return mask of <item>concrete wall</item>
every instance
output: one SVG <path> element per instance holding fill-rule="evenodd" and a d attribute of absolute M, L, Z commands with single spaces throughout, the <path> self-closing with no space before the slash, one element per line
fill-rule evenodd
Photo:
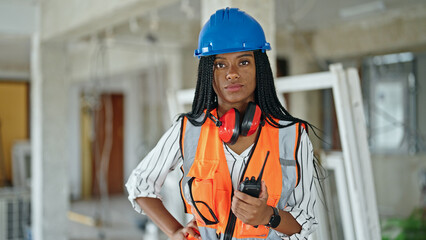
<path fill-rule="evenodd" d="M 372 163 L 375 185 L 378 208 L 380 217 L 384 218 L 389 217 L 397 217 L 406 218 L 412 213 L 413 209 L 421 207 L 421 193 L 420 176 L 421 172 L 426 170 L 426 155 L 423 153 L 415 156 L 403 155 L 372 155 Z"/>

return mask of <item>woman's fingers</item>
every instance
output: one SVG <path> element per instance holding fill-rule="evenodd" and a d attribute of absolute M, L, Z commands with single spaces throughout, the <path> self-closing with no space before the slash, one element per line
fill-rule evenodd
<path fill-rule="evenodd" d="M 236 216 L 241 220 L 245 219 L 248 217 L 249 213 L 247 209 L 249 208 L 249 206 L 248 204 L 241 201 L 237 198 L 234 198 L 231 204 L 231 209 Z"/>
<path fill-rule="evenodd" d="M 261 187 L 261 192 L 259 198 L 256 198 L 242 192 L 238 191 L 234 191 L 234 195 L 232 201 L 231 208 L 235 215 L 242 221 L 247 224 L 258 225 L 264 222 L 265 215 L 265 211 L 268 207 L 267 203 L 268 197 L 268 193 L 267 188 L 263 180 L 262 182 Z"/>
<path fill-rule="evenodd" d="M 191 220 L 187 225 L 187 227 L 191 227 L 197 230 L 198 232 L 198 226 L 195 219 Z"/>
<path fill-rule="evenodd" d="M 242 221 L 247 224 L 256 224 L 258 218 L 259 212 L 262 208 L 261 203 L 258 198 L 257 201 L 250 201 L 242 200 L 235 196 L 234 197 L 231 206 L 231 208 L 235 215 Z"/>
<path fill-rule="evenodd" d="M 188 223 L 186 227 L 187 229 L 187 233 L 188 233 L 192 236 L 196 238 L 201 240 L 200 232 L 199 231 L 198 226 L 195 219 L 192 220 Z"/>
<path fill-rule="evenodd" d="M 261 184 L 261 191 L 259 197 L 261 199 L 266 199 L 267 202 L 267 200 L 269 195 L 268 194 L 267 186 L 266 185 L 264 181 L 262 179 Z"/>
<path fill-rule="evenodd" d="M 185 240 L 189 239 L 191 240 L 196 239 L 201 240 L 201 238 L 196 221 L 197 220 L 193 219 L 184 227 L 176 231 L 174 235 L 173 235 L 171 239 L 174 240 Z"/>
<path fill-rule="evenodd" d="M 201 237 L 199 233 L 199 231 L 194 228 L 190 227 L 185 227 L 184 230 L 184 232 L 188 233 L 189 235 L 194 237 L 198 239 L 201 239 Z"/>

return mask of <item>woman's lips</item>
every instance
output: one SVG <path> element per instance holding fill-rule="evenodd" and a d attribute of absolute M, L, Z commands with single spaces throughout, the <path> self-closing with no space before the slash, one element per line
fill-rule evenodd
<path fill-rule="evenodd" d="M 232 84 L 225 87 L 225 88 L 227 91 L 234 92 L 238 91 L 244 86 L 240 84 Z"/>

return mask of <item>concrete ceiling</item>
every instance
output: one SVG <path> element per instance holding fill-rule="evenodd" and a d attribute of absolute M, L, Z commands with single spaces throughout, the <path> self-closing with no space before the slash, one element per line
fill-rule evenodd
<path fill-rule="evenodd" d="M 308 31 L 335 26 L 336 25 L 367 19 L 373 16 L 384 15 L 392 12 L 394 13 L 399 11 L 404 12 L 404 10 L 417 5 L 425 4 L 425 0 L 406 0 L 402 1 L 398 0 L 298 0 L 276 0 L 276 10 L 277 28 L 296 28 L 302 31 Z"/>
<path fill-rule="evenodd" d="M 402 11 L 407 8 L 422 4 L 426 4 L 424 0 L 384 0 L 380 1 L 362 0 L 276 0 L 276 10 L 275 14 L 277 22 L 277 31 L 289 30 L 310 31 L 350 22 L 368 19 L 369 17 L 394 12 Z M 175 26 L 180 26 L 176 33 L 172 33 L 173 27 L 164 31 L 170 32 L 164 35 L 168 38 L 186 36 L 181 33 L 183 28 L 192 28 L 195 26 L 200 26 L 200 0 L 183 0 L 174 2 L 169 5 L 162 7 L 157 11 L 142 15 L 141 17 L 132 22 L 124 23 L 118 26 L 116 33 L 125 35 L 134 34 L 135 26 L 144 29 L 146 34 L 147 31 L 154 31 L 161 28 L 161 24 L 170 23 Z M 28 26 L 35 26 L 34 12 L 30 17 L 25 18 L 28 24 L 22 24 L 22 18 L 17 25 L 17 21 L 14 17 L 2 18 L 0 26 L 0 72 L 15 71 L 29 71 L 30 53 L 30 35 L 32 31 Z M 0 0 L 0 16 L 4 16 L 5 10 L 12 16 L 21 16 L 28 15 L 28 9 L 34 9 L 34 0 Z M 18 11 L 12 15 L 10 11 Z M 15 7 L 13 3 L 19 3 Z M 24 27 L 24 31 L 18 31 Z"/>
<path fill-rule="evenodd" d="M 402 11 L 413 6 L 425 4 L 425 0 L 406 0 L 402 1 L 398 0 L 275 0 L 275 14 L 278 30 L 283 29 L 296 27 L 299 31 L 311 31 L 319 28 L 323 28 L 348 22 L 356 21 L 380 14 L 385 14 L 389 12 L 393 12 Z M 165 7 L 159 11 L 159 15 L 160 19 L 166 19 L 171 22 L 182 22 L 190 20 L 200 22 L 200 0 L 183 0 Z"/>

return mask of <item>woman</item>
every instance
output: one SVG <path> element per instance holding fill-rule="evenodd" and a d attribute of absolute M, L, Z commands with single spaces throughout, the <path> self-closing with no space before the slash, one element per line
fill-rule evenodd
<path fill-rule="evenodd" d="M 317 224 L 314 213 L 316 193 L 313 175 L 314 168 L 312 146 L 305 129 L 307 123 L 290 115 L 279 102 L 275 90 L 271 68 L 265 51 L 271 48 L 266 41 L 263 30 L 257 21 L 244 12 L 233 8 L 228 8 L 217 11 L 204 26 L 199 37 L 199 46 L 194 55 L 200 57 L 197 85 L 191 112 L 182 115 L 162 137 L 155 148 L 151 151 L 132 173 L 126 186 L 129 192 L 129 199 L 137 211 L 144 211 L 170 239 L 303 239 L 312 232 Z M 164 208 L 159 195 L 160 189 L 168 173 L 182 162 L 183 177 L 180 184 L 182 197 L 187 212 L 194 214 L 194 219 L 184 227 Z"/>

